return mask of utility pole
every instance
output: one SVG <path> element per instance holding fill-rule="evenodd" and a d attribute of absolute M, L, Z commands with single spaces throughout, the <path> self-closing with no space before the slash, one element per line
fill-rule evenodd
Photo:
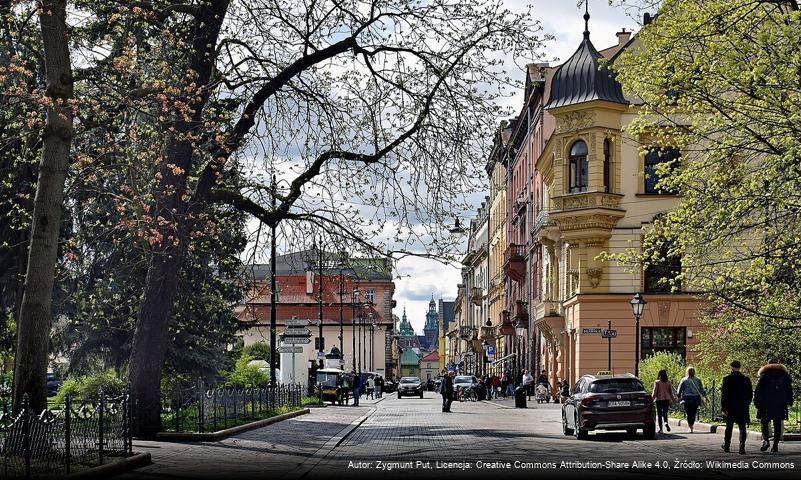
<path fill-rule="evenodd" d="M 320 369 L 324 367 L 324 363 L 322 359 L 324 354 L 323 319 L 323 263 L 322 240 L 319 248 L 317 250 L 318 254 L 319 282 L 319 312 L 318 325 L 319 331 L 318 360 Z"/>
<path fill-rule="evenodd" d="M 608 342 L 608 371 L 612 373 L 612 337 L 613 336 L 609 335 L 607 336 Z M 608 331 L 610 331 L 611 333 L 612 327 L 612 323 L 610 319 L 608 322 Z"/>
<path fill-rule="evenodd" d="M 270 323 L 270 382 L 272 386 L 276 386 L 276 352 L 277 348 L 276 343 L 276 304 L 277 300 L 276 289 L 276 224 L 274 223 L 270 226 L 271 232 L 270 264 L 271 288 Z M 276 178 L 273 173 L 271 186 L 272 196 L 271 205 L 274 212 L 276 205 Z"/>
<path fill-rule="evenodd" d="M 342 364 L 344 367 L 344 351 L 343 344 L 344 330 L 343 332 L 344 324 L 343 312 L 344 292 L 343 272 L 345 253 L 343 250 L 340 254 L 339 273 L 339 325 L 340 329 L 339 334 L 339 345 L 342 358 Z"/>

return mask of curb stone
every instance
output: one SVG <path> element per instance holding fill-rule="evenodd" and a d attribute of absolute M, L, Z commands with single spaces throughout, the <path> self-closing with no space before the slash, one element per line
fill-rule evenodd
<path fill-rule="evenodd" d="M 159 432 L 156 436 L 156 441 L 175 442 L 212 442 L 221 440 L 237 434 L 267 426 L 275 423 L 302 415 L 310 413 L 309 407 L 304 409 L 279 415 L 223 430 L 205 433 L 191 432 Z"/>
<path fill-rule="evenodd" d="M 132 456 L 120 461 L 109 463 L 81 472 L 70 475 L 66 478 L 73 479 L 101 479 L 110 477 L 122 473 L 137 469 L 152 464 L 151 453 L 134 453 Z"/>
<path fill-rule="evenodd" d="M 717 424 L 712 424 L 701 422 L 696 422 L 694 426 L 710 433 L 724 434 L 725 429 L 725 425 Z M 790 434 L 785 433 L 783 436 L 783 441 L 788 442 L 801 441 L 801 434 L 792 433 Z M 681 418 L 669 417 L 670 420 L 676 421 L 678 426 L 682 426 L 682 422 L 686 422 L 686 419 Z M 753 430 L 747 430 L 749 436 L 754 436 L 761 437 L 761 432 Z M 735 430 L 740 431 L 736 427 L 735 425 Z"/>

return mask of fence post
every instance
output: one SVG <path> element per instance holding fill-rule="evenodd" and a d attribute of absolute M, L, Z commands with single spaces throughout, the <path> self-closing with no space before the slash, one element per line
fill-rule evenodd
<path fill-rule="evenodd" d="M 30 439 L 30 408 L 28 395 L 26 392 L 23 396 L 21 410 L 23 417 L 23 452 L 25 467 L 25 478 L 29 479 L 31 475 L 31 462 Z"/>
<path fill-rule="evenodd" d="M 125 426 L 125 450 L 126 456 L 132 456 L 132 442 L 133 420 L 133 405 L 131 399 L 131 395 L 130 382 L 126 386 L 123 400 L 124 402 L 124 412 L 126 425 Z"/>
<path fill-rule="evenodd" d="M 204 413 L 205 392 L 204 392 L 202 379 L 198 379 L 197 386 L 197 391 L 196 393 L 198 401 L 198 429 L 199 433 L 204 433 L 205 428 Z"/>
<path fill-rule="evenodd" d="M 104 432 L 104 424 L 105 420 L 104 417 L 105 397 L 104 392 L 102 386 L 99 392 L 99 413 L 98 420 L 99 428 L 98 437 L 99 441 L 98 443 L 99 449 L 98 453 L 99 457 L 99 464 L 102 465 L 103 463 Z"/>
<path fill-rule="evenodd" d="M 225 389 L 224 389 L 220 391 L 221 393 L 221 397 L 223 401 L 223 413 L 224 429 L 227 429 L 227 421 L 228 417 L 227 410 L 228 402 L 226 397 L 226 393 Z"/>
<path fill-rule="evenodd" d="M 213 425 L 214 431 L 217 431 L 217 390 L 214 388 L 211 389 L 212 396 L 213 418 Z"/>
<path fill-rule="evenodd" d="M 70 474 L 71 466 L 71 408 L 72 404 L 71 399 L 71 394 L 68 393 L 65 397 L 64 411 L 65 444 L 65 464 L 67 476 Z"/>
<path fill-rule="evenodd" d="M 181 391 L 180 387 L 178 387 L 173 389 L 172 401 L 173 405 L 174 423 L 176 432 L 180 432 L 180 413 L 181 395 Z"/>

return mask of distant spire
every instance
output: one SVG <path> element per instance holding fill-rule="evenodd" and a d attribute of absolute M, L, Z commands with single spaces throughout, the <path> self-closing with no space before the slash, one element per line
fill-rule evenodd
<path fill-rule="evenodd" d="M 585 25 L 584 36 L 585 39 L 589 39 L 590 34 L 588 26 L 589 18 L 590 20 L 590 15 L 588 9 L 589 0 L 585 0 L 585 13 L 583 17 L 585 21 Z"/>

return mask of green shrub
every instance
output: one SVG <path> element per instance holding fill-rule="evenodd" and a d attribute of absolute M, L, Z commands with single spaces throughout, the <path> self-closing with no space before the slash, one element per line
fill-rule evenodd
<path fill-rule="evenodd" d="M 121 394 L 125 386 L 125 380 L 120 377 L 114 369 L 108 369 L 103 372 L 92 375 L 83 375 L 67 379 L 61 386 L 54 398 L 54 402 L 59 404 L 63 403 L 65 398 L 68 394 L 77 399 L 95 400 L 98 396 L 101 388 L 106 396 L 115 396 Z"/>
<path fill-rule="evenodd" d="M 264 372 L 257 366 L 247 364 L 255 358 L 243 354 L 236 362 L 232 371 L 222 373 L 226 378 L 225 386 L 230 387 L 263 387 L 269 384 L 270 378 L 268 374 Z"/>
<path fill-rule="evenodd" d="M 257 342 L 247 346 L 242 349 L 241 356 L 248 356 L 254 359 L 263 360 L 269 362 L 270 359 L 271 349 L 268 343 L 264 342 Z M 276 362 L 277 364 L 280 357 L 280 355 L 276 355 Z"/>
<path fill-rule="evenodd" d="M 658 352 L 644 359 L 640 364 L 639 371 L 640 377 L 649 393 L 652 389 L 655 381 L 657 380 L 658 372 L 663 369 L 667 371 L 668 377 L 676 389 L 680 380 L 684 377 L 686 365 L 685 360 L 681 355 L 675 353 L 665 352 Z"/>

